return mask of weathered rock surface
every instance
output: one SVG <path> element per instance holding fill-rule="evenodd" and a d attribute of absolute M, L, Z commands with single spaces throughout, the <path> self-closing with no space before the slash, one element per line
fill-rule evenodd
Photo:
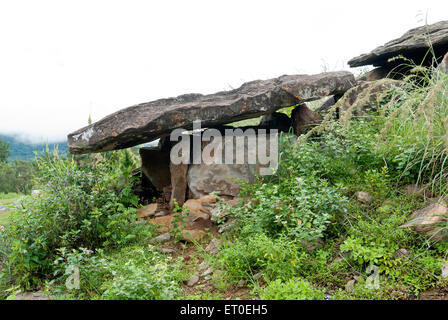
<path fill-rule="evenodd" d="M 402 226 L 402 227 L 411 229 L 417 232 L 430 238 L 432 241 L 437 242 L 448 241 L 448 227 L 447 229 L 448 208 L 443 204 L 437 202 L 430 205 L 426 207 L 416 211 L 411 215 L 408 223 Z"/>
<path fill-rule="evenodd" d="M 139 218 L 148 218 L 155 215 L 160 208 L 159 204 L 157 203 L 152 203 L 148 205 L 140 208 L 137 210 L 137 214 Z"/>
<path fill-rule="evenodd" d="M 191 287 L 195 285 L 200 280 L 199 276 L 195 275 L 192 275 L 189 279 L 187 283 L 187 286 Z"/>
<path fill-rule="evenodd" d="M 318 113 L 308 108 L 305 104 L 301 104 L 292 110 L 291 116 L 292 124 L 294 131 L 295 135 L 300 135 L 304 133 L 308 127 L 319 122 L 322 118 Z"/>
<path fill-rule="evenodd" d="M 348 90 L 338 102 L 342 110 L 346 111 L 350 111 L 351 114 L 358 115 L 363 115 L 371 111 L 376 111 L 380 103 L 387 97 L 388 93 L 398 87 L 403 83 L 399 81 L 391 79 L 383 79 L 375 81 L 360 81 L 358 85 Z"/>
<path fill-rule="evenodd" d="M 401 37 L 388 42 L 382 46 L 375 49 L 369 53 L 363 54 L 348 61 L 348 64 L 352 67 L 357 67 L 366 65 L 383 66 L 390 64 L 389 59 L 400 55 L 412 60 L 417 64 L 421 63 L 432 44 L 437 59 L 440 58 L 448 51 L 448 21 L 441 21 L 434 24 L 420 27 L 412 29 L 407 32 Z M 405 61 L 401 60 L 395 63 L 396 65 Z M 433 58 L 429 55 L 429 61 Z"/>
<path fill-rule="evenodd" d="M 175 206 L 173 205 L 175 200 L 180 207 L 184 204 L 186 198 L 187 182 L 187 178 L 188 164 L 182 164 L 184 163 L 176 164 L 171 162 L 167 162 L 169 163 L 171 182 L 171 193 L 169 205 L 172 210 Z"/>
<path fill-rule="evenodd" d="M 190 242 L 198 242 L 202 240 L 206 235 L 206 232 L 202 230 L 193 230 L 185 229 L 183 230 L 182 231 L 182 235 L 184 240 Z"/>
<path fill-rule="evenodd" d="M 171 235 L 168 233 L 164 233 L 150 240 L 151 245 L 152 244 L 159 243 L 163 243 L 169 241 L 171 239 Z"/>
<path fill-rule="evenodd" d="M 80 129 L 68 135 L 68 141 L 69 151 L 74 154 L 100 152 L 130 147 L 169 135 L 173 129 L 178 128 L 190 129 L 194 120 L 201 119 L 203 128 L 255 117 L 283 108 L 335 94 L 342 94 L 354 85 L 354 76 L 348 71 L 323 73 L 316 75 L 285 75 L 277 78 L 266 80 L 258 80 L 246 83 L 236 89 L 208 95 L 196 94 L 187 94 L 172 98 L 162 99 L 129 107 L 114 113 L 86 127 Z"/>
<path fill-rule="evenodd" d="M 359 202 L 366 204 L 370 203 L 371 201 L 371 197 L 369 193 L 364 191 L 359 191 L 355 194 Z"/>
<path fill-rule="evenodd" d="M 255 181 L 255 174 L 261 172 L 260 170 L 269 167 L 269 163 L 258 163 L 249 161 L 249 159 L 258 159 L 261 149 L 259 144 L 259 140 L 254 139 L 256 146 L 254 147 L 248 138 L 244 138 L 244 145 L 239 145 L 236 138 L 233 142 L 233 157 L 231 161 L 224 161 L 227 148 L 230 144 L 226 145 L 224 136 L 219 139 L 222 146 L 222 162 L 228 162 L 223 164 L 216 163 L 206 164 L 208 163 L 194 164 L 190 164 L 187 176 L 188 186 L 194 198 L 200 198 L 213 192 L 217 192 L 218 195 L 225 196 L 236 197 L 240 190 L 239 181 L 251 182 Z M 266 146 L 265 153 L 270 160 L 270 151 L 271 135 L 266 134 Z M 256 137 L 260 137 L 259 133 Z"/>

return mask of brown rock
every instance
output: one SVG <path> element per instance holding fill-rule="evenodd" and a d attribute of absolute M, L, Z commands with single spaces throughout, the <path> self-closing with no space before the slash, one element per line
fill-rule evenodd
<path fill-rule="evenodd" d="M 185 222 L 190 223 L 197 221 L 199 219 L 205 220 L 209 220 L 210 218 L 210 212 L 208 208 L 201 205 L 203 204 L 200 203 L 195 200 L 191 199 L 186 202 L 185 203 L 184 207 L 189 210 L 189 215 L 185 218 Z"/>
<path fill-rule="evenodd" d="M 357 197 L 358 201 L 365 204 L 369 204 L 371 201 L 372 200 L 370 194 L 364 191 L 359 191 L 355 194 Z"/>
<path fill-rule="evenodd" d="M 149 180 L 160 193 L 163 189 L 163 188 L 170 185 L 170 170 L 169 166 L 170 162 L 170 157 L 169 152 L 163 152 L 157 149 L 153 148 L 148 148 L 146 147 L 139 150 L 141 159 L 142 171 Z"/>
<path fill-rule="evenodd" d="M 312 125 L 318 123 L 322 119 L 320 115 L 316 112 L 308 108 L 304 103 L 294 108 L 291 114 L 292 126 L 296 135 L 300 135 L 305 133 L 306 129 Z"/>
<path fill-rule="evenodd" d="M 256 117 L 284 108 L 335 94 L 342 94 L 354 85 L 354 75 L 347 71 L 325 73 L 314 75 L 285 75 L 274 79 L 253 81 L 243 84 L 240 88 L 208 95 L 194 94 L 187 94 L 172 98 L 162 99 L 129 107 L 116 112 L 86 127 L 80 129 L 68 135 L 68 145 L 70 153 L 77 154 L 108 151 L 126 148 L 167 136 L 176 128 L 192 129 L 193 120 L 202 119 L 201 127 L 208 127 Z"/>
<path fill-rule="evenodd" d="M 137 214 L 139 218 L 147 218 L 155 215 L 159 208 L 159 204 L 157 203 L 152 203 L 137 210 Z"/>
<path fill-rule="evenodd" d="M 177 165 L 170 162 L 171 184 L 172 189 L 171 192 L 170 205 L 170 209 L 174 209 L 174 200 L 176 200 L 179 206 L 183 206 L 186 197 L 187 185 L 187 178 L 188 164 L 184 164 L 182 163 Z"/>
<path fill-rule="evenodd" d="M 159 217 L 157 217 L 149 221 L 152 223 L 159 226 L 159 231 L 162 232 L 167 232 L 171 230 L 173 226 L 172 223 L 172 222 L 174 218 L 172 214 L 171 215 Z"/>
<path fill-rule="evenodd" d="M 432 241 L 437 242 L 448 241 L 448 230 L 447 226 L 448 208 L 444 204 L 438 203 L 434 203 L 426 207 L 416 211 L 411 215 L 408 223 L 401 227 L 409 228 L 417 232 L 430 238 Z"/>
<path fill-rule="evenodd" d="M 182 231 L 183 238 L 185 241 L 192 242 L 198 242 L 202 240 L 206 235 L 206 232 L 202 230 L 193 230 L 185 229 L 183 230 Z"/>

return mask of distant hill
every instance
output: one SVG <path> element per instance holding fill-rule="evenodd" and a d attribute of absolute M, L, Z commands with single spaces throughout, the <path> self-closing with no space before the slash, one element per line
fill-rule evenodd
<path fill-rule="evenodd" d="M 23 142 L 13 135 L 8 135 L 0 134 L 0 139 L 9 143 L 10 154 L 9 161 L 20 160 L 34 160 L 35 156 L 34 151 L 38 151 L 39 153 L 46 149 L 46 143 L 40 143 L 36 144 Z M 48 146 L 51 152 L 57 147 L 60 155 L 66 155 L 68 150 L 67 144 L 64 140 L 64 142 L 52 143 L 48 143 Z"/>

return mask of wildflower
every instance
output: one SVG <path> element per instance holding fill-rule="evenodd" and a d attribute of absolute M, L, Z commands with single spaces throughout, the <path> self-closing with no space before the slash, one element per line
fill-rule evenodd
<path fill-rule="evenodd" d="M 299 177 L 296 177 L 296 180 L 299 184 L 303 182 L 303 179 Z"/>

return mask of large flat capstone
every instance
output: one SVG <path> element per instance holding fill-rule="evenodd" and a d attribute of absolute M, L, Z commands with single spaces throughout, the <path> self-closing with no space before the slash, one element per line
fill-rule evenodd
<path fill-rule="evenodd" d="M 357 67 L 367 65 L 382 66 L 386 66 L 390 64 L 389 59 L 401 55 L 408 59 L 413 60 L 415 64 L 421 64 L 426 57 L 427 62 L 431 64 L 434 54 L 436 59 L 440 61 L 443 56 L 448 50 L 448 21 L 441 21 L 436 23 L 415 28 L 408 31 L 401 37 L 388 42 L 382 46 L 378 47 L 369 53 L 363 54 L 348 61 L 348 64 L 352 67 Z M 406 61 L 399 59 L 395 64 L 407 63 Z M 430 47 L 433 50 L 427 54 Z"/>
<path fill-rule="evenodd" d="M 116 112 L 90 125 L 68 135 L 68 141 L 69 151 L 74 154 L 100 152 L 126 148 L 151 141 L 170 134 L 172 130 L 178 128 L 191 129 L 193 121 L 200 120 L 203 128 L 255 117 L 272 112 L 279 109 L 318 99 L 329 95 L 342 94 L 352 87 L 355 83 L 354 74 L 344 71 L 309 75 L 286 75 L 273 79 L 248 82 L 236 89 L 208 95 L 196 94 L 187 94 L 172 98 L 162 99 L 129 107 Z"/>

